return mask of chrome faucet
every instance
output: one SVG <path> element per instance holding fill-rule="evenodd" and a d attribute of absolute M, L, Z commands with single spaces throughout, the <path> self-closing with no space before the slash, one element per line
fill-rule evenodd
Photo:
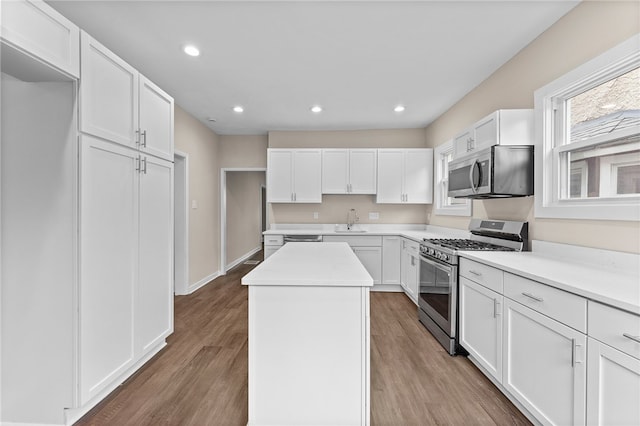
<path fill-rule="evenodd" d="M 355 209 L 351 208 L 353 209 L 350 209 L 347 215 L 347 230 L 351 230 L 351 229 L 355 223 L 359 221 L 359 217 Z"/>

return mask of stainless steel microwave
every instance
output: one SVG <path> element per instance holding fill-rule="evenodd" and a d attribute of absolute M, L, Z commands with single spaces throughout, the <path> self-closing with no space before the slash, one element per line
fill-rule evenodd
<path fill-rule="evenodd" d="M 458 198 L 503 198 L 529 196 L 533 194 L 533 175 L 534 163 L 533 146 L 527 145 L 495 145 L 490 147 L 470 153 L 449 162 L 448 191 L 448 196 Z"/>

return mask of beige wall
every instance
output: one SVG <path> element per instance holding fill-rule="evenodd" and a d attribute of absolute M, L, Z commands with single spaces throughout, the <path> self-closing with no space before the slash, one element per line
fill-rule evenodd
<path fill-rule="evenodd" d="M 348 210 L 352 208 L 357 209 L 361 223 L 415 223 L 422 224 L 426 223 L 426 210 L 424 205 L 401 205 L 375 204 L 375 196 L 369 195 L 323 195 L 323 202 L 319 204 L 270 204 L 270 223 L 345 223 Z M 269 132 L 269 148 L 426 148 L 424 129 L 390 129 L 388 130 L 326 131 L 279 131 Z M 368 220 L 368 212 L 379 212 L 380 220 Z M 314 211 L 319 213 L 318 219 L 313 218 Z"/>
<path fill-rule="evenodd" d="M 226 261 L 227 265 L 231 264 L 253 250 L 261 247 L 261 188 L 265 183 L 265 172 L 232 171 L 226 173 L 226 185 L 227 191 L 226 198 L 227 226 L 226 249 Z"/>
<path fill-rule="evenodd" d="M 234 135 L 224 135 L 220 137 L 220 167 L 225 168 L 266 168 L 267 162 L 267 156 L 268 136 L 264 136 L 244 135 L 240 136 Z"/>
<path fill-rule="evenodd" d="M 215 274 L 221 269 L 219 263 L 220 232 L 219 203 L 219 137 L 199 121 L 176 105 L 175 112 L 175 149 L 189 154 L 189 204 L 190 208 L 193 200 L 197 201 L 198 209 L 189 209 L 189 275 L 190 285 Z"/>
<path fill-rule="evenodd" d="M 576 7 L 444 114 L 425 129 L 427 145 L 433 147 L 445 142 L 465 127 L 495 110 L 506 108 L 533 108 L 533 95 L 534 91 L 621 42 L 640 32 L 640 2 L 602 2 L 586 1 Z M 640 253 L 640 224 L 636 222 L 546 219 L 535 219 L 534 214 L 533 197 L 521 199 L 473 201 L 473 217 L 485 218 L 527 220 L 530 224 L 530 238 L 535 239 L 630 252 Z M 433 215 L 430 220 L 431 224 L 465 229 L 468 225 L 469 218 Z"/>

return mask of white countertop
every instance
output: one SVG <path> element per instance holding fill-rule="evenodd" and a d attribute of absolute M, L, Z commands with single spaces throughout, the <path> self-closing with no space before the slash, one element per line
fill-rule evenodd
<path fill-rule="evenodd" d="M 351 249 L 348 244 L 343 242 L 315 244 L 305 243 L 288 243 L 242 278 L 242 285 L 312 286 L 348 286 L 369 287 L 373 286 L 373 279 Z"/>
<path fill-rule="evenodd" d="M 636 268 L 620 269 L 613 269 L 597 263 L 588 264 L 569 259 L 536 252 L 489 252 L 478 251 L 474 252 L 460 252 L 461 257 L 477 261 L 569 292 L 577 295 L 640 315 L 640 269 Z"/>
<path fill-rule="evenodd" d="M 362 236 L 371 235 L 375 236 L 396 235 L 420 242 L 425 238 L 469 238 L 469 232 L 464 230 L 427 225 L 380 224 L 379 225 L 367 224 L 359 224 L 355 225 L 360 229 L 366 230 L 366 232 L 336 232 L 334 224 L 283 224 L 262 233 L 265 235 L 329 235 L 352 236 Z"/>

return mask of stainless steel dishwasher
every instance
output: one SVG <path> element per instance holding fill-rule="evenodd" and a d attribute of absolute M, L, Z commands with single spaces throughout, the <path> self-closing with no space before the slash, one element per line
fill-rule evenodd
<path fill-rule="evenodd" d="M 285 244 L 289 242 L 323 242 L 322 235 L 287 235 L 285 234 L 283 238 L 284 245 Z"/>

